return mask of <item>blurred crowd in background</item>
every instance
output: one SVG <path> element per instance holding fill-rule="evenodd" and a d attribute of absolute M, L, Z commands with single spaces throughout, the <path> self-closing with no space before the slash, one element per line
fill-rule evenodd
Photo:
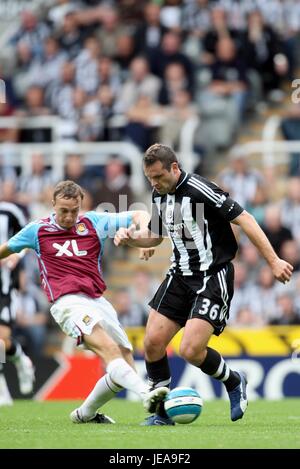
<path fill-rule="evenodd" d="M 198 117 L 198 126 L 193 143 L 193 150 L 199 159 L 193 170 L 215 181 L 252 214 L 263 228 L 277 253 L 294 266 L 294 278 L 287 287 L 275 282 L 270 269 L 247 240 L 241 236 L 239 253 L 235 265 L 235 295 L 232 302 L 230 326 L 256 327 L 268 324 L 300 324 L 300 155 L 293 153 L 280 186 L 260 167 L 254 168 L 239 146 L 232 147 L 242 134 L 245 123 L 257 113 L 286 101 L 286 84 L 297 78 L 300 23 L 300 2 L 296 0 L 218 0 L 112 1 L 90 0 L 47 0 L 37 12 L 27 10 L 22 13 L 19 26 L 9 38 L 0 54 L 0 75 L 6 85 L 6 103 L 0 104 L 0 116 L 23 119 L 44 116 L 56 116 L 60 119 L 56 134 L 59 140 L 77 142 L 130 141 L 142 152 L 157 140 L 178 150 L 182 126 L 189 118 Z M 10 143 L 45 143 L 53 141 L 51 131 L 43 126 L 30 128 L 0 126 L 0 200 L 14 202 L 22 208 L 29 221 L 47 215 L 51 210 L 51 193 L 58 180 L 52 165 L 42 152 L 31 152 L 31 173 L 23 174 L 19 166 L 10 164 Z M 106 164 L 91 168 L 85 162 L 85 155 L 74 152 L 65 155 L 63 179 L 72 179 L 87 191 L 83 210 L 91 210 L 106 201 L 118 207 L 119 195 L 126 195 L 128 206 L 139 199 L 130 183 L 131 167 L 115 154 L 111 154 Z M 27 254 L 22 263 L 15 303 L 18 313 L 16 333 L 31 354 L 38 355 L 44 351 L 49 331 L 56 330 L 48 315 L 49 306 L 39 287 L 38 269 L 33 254 Z M 129 286 L 115 289 L 110 296 L 124 326 L 145 326 L 148 313 L 148 303 L 160 281 L 149 269 L 141 265 L 134 272 Z M 281 127 L 283 138 L 300 141 L 300 107 L 293 103 L 282 118 Z M 223 152 L 223 166 L 216 171 L 211 163 L 214 153 Z M 109 264 L 103 263 L 104 274 L 110 275 Z M 116 252 L 109 247 L 110 257 Z"/>

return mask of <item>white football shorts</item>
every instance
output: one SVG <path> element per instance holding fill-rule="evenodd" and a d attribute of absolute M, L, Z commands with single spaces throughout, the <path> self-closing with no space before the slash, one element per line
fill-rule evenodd
<path fill-rule="evenodd" d="M 90 298 L 81 294 L 69 294 L 61 297 L 51 307 L 50 312 L 65 334 L 77 340 L 77 345 L 82 344 L 83 334 L 91 335 L 94 325 L 99 324 L 116 343 L 132 351 L 132 347 L 124 330 L 118 319 L 117 313 L 113 307 L 104 297 L 96 298 Z"/>

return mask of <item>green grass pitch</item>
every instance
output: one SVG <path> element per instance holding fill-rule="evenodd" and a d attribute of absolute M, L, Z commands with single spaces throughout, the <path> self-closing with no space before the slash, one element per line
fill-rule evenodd
<path fill-rule="evenodd" d="M 229 417 L 229 403 L 219 400 L 205 403 L 202 414 L 194 423 L 187 425 L 177 425 L 173 427 L 141 427 L 139 424 L 145 417 L 141 404 L 120 399 L 116 399 L 104 406 L 104 411 L 117 421 L 117 425 L 82 424 L 78 425 L 70 423 L 68 415 L 78 404 L 77 402 L 52 402 L 16 401 L 12 407 L 0 407 L 0 448 L 98 448 L 122 449 L 129 448 L 135 449 L 144 448 L 158 449 L 213 448 L 219 449 L 226 448 L 300 448 L 300 399 L 285 399 L 281 401 L 267 401 L 261 400 L 249 403 L 249 407 L 243 419 L 233 423 Z"/>

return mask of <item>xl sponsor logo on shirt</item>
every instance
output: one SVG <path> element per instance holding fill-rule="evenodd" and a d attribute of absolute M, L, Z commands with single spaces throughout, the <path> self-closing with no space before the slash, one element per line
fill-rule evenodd
<path fill-rule="evenodd" d="M 65 255 L 69 257 L 73 257 L 74 255 L 80 257 L 88 255 L 86 250 L 79 250 L 79 248 L 76 240 L 66 240 L 62 246 L 58 243 L 53 243 L 53 247 L 58 251 L 55 255 L 57 257 L 61 257 Z"/>

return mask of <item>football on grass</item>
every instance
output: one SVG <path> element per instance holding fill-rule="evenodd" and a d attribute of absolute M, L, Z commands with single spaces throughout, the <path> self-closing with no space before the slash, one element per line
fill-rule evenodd
<path fill-rule="evenodd" d="M 164 407 L 168 417 L 176 423 L 185 424 L 191 423 L 197 419 L 201 413 L 203 404 L 203 401 L 198 392 L 194 389 L 187 387 L 177 387 L 171 390 L 165 399 L 164 403 Z"/>

